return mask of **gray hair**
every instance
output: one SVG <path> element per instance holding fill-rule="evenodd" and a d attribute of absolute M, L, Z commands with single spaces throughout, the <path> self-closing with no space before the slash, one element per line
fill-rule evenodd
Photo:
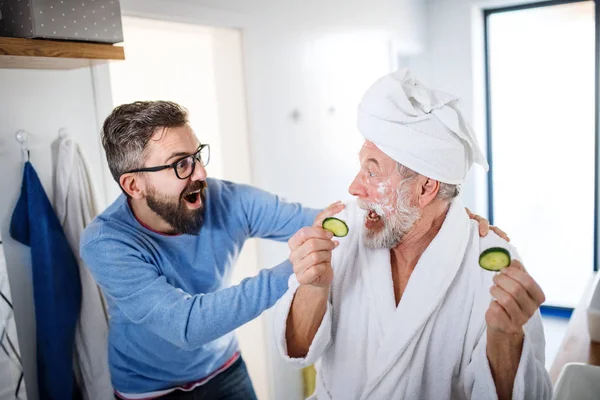
<path fill-rule="evenodd" d="M 104 122 L 101 134 L 102 144 L 106 154 L 109 168 L 114 179 L 118 182 L 121 175 L 133 169 L 142 168 L 146 157 L 145 151 L 150 140 L 157 129 L 162 129 L 182 126 L 188 123 L 188 113 L 185 108 L 173 102 L 165 101 L 140 101 L 121 105 L 114 109 Z"/>
<path fill-rule="evenodd" d="M 453 199 L 458 196 L 461 190 L 460 185 L 449 184 L 447 183 L 439 182 L 440 184 L 439 190 L 436 196 L 436 199 L 445 201 L 449 202 Z M 419 174 L 413 170 L 397 162 L 397 169 L 400 174 L 405 180 L 409 181 L 415 178 Z"/>

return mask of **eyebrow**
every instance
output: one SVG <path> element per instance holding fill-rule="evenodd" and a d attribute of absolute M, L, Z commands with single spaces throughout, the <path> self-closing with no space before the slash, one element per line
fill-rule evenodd
<path fill-rule="evenodd" d="M 165 161 L 165 163 L 166 165 L 169 161 L 170 160 L 176 157 L 183 157 L 191 155 L 189 154 L 191 153 L 183 152 L 174 152 L 176 153 L 172 153 Z M 200 142 L 197 147 L 195 151 L 197 151 L 202 145 Z"/>
<path fill-rule="evenodd" d="M 185 152 L 176 152 L 174 153 L 173 153 L 165 160 L 165 164 L 166 163 L 170 162 L 168 161 L 176 157 L 183 157 L 189 155 L 189 153 Z"/>
<path fill-rule="evenodd" d="M 373 158 L 370 158 L 365 161 L 368 163 L 370 162 L 373 163 L 377 166 L 379 167 L 380 165 L 378 161 L 377 160 Z"/>

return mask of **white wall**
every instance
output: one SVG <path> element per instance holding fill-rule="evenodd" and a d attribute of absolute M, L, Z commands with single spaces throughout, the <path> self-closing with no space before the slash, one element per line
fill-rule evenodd
<path fill-rule="evenodd" d="M 427 27 L 426 52 L 419 60 L 426 70 L 427 83 L 434 87 L 459 96 L 462 101 L 462 108 L 478 135 L 479 143 L 484 150 L 487 143 L 485 125 L 485 94 L 483 20 L 483 9 L 494 8 L 520 4 L 538 2 L 530 0 L 427 0 Z M 483 216 L 487 215 L 487 182 L 486 173 L 478 166 L 474 166 L 464 187 L 463 195 L 465 203 L 475 212 Z"/>
<path fill-rule="evenodd" d="M 214 72 L 218 109 L 217 113 L 220 139 L 223 146 L 221 165 L 223 178 L 235 182 L 251 184 L 252 180 L 249 144 L 248 125 L 246 111 L 246 88 L 243 69 L 242 36 L 238 30 L 212 28 Z M 267 356 L 267 332 L 264 315 L 238 328 L 238 335 L 242 352 L 257 395 L 259 399 L 270 399 L 272 377 Z M 239 257 L 232 275 L 233 284 L 238 283 L 247 276 L 254 276 L 259 272 L 258 255 L 258 242 L 249 240 L 245 245 Z"/>
<path fill-rule="evenodd" d="M 64 127 L 81 145 L 88 159 L 98 191 L 102 191 L 101 157 L 97 132 L 92 79 L 89 68 L 71 71 L 39 71 L 0 69 L 0 227 L 4 244 L 8 271 L 28 394 L 30 400 L 37 400 L 35 325 L 29 248 L 14 241 L 9 235 L 9 225 L 13 209 L 19 195 L 22 175 L 23 161 L 20 148 L 14 136 L 18 129 L 26 129 L 31 135 L 30 140 L 31 160 L 51 201 L 53 194 L 53 163 L 55 159 L 51 150 L 52 144 L 58 137 L 59 128 Z"/>
<path fill-rule="evenodd" d="M 112 103 L 114 106 L 141 100 L 164 100 L 175 101 L 188 109 L 190 124 L 201 142 L 211 144 L 211 160 L 208 170 L 215 177 L 222 178 L 222 158 L 223 148 L 219 134 L 217 92 L 215 81 L 215 66 L 213 52 L 213 28 L 195 25 L 151 20 L 142 18 L 123 17 L 123 32 L 126 39 L 126 61 L 109 64 Z M 111 201 L 122 193 L 110 175 Z M 156 48 L 162 49 L 158 58 Z"/>

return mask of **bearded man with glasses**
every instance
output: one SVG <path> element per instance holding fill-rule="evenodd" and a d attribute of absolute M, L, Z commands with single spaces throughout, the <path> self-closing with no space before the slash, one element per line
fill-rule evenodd
<path fill-rule="evenodd" d="M 80 247 L 82 257 L 106 297 L 110 316 L 110 327 L 108 348 L 111 377 L 116 397 L 122 399 L 256 399 L 255 393 L 240 353 L 234 330 L 269 309 L 286 292 L 292 266 L 288 260 L 232 287 L 229 274 L 246 239 L 254 237 L 286 241 L 301 228 L 339 212 L 345 207 L 338 202 L 322 211 L 284 202 L 274 195 L 250 186 L 208 178 L 206 168 L 210 158 L 210 145 L 200 142 L 189 125 L 187 110 L 173 102 L 157 101 L 126 104 L 115 108 L 103 124 L 102 141 L 112 175 L 124 193 L 86 228 L 81 238 Z M 322 237 L 332 239 L 331 233 L 322 230 Z M 483 231 L 487 233 L 487 221 L 482 220 Z"/>

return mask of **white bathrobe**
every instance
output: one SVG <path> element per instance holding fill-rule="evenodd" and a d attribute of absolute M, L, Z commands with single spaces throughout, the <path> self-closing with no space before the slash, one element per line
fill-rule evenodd
<path fill-rule="evenodd" d="M 78 145 L 72 138 L 65 136 L 60 140 L 55 179 L 54 202 L 55 210 L 74 254 L 78 260 L 82 291 L 82 300 L 80 316 L 75 338 L 75 372 L 84 400 L 103 400 L 114 399 L 114 392 L 111 384 L 108 363 L 108 326 L 105 306 L 101 293 L 89 271 L 79 256 L 79 241 L 82 232 L 98 213 L 99 204 L 95 194 L 89 169 Z"/>
<path fill-rule="evenodd" d="M 365 247 L 363 240 L 364 212 L 351 202 L 340 216 L 347 221 L 350 231 L 333 254 L 334 280 L 326 313 L 306 358 L 294 360 L 287 355 L 285 335 L 287 317 L 298 283 L 294 275 L 290 278 L 288 291 L 277 304 L 275 315 L 275 335 L 280 353 L 290 363 L 298 367 L 310 365 L 318 360 L 316 391 L 311 399 L 331 399 L 340 400 L 363 399 L 383 400 L 398 399 L 466 399 L 485 400 L 498 398 L 486 354 L 486 330 L 485 315 L 491 300 L 490 290 L 494 274 L 479 267 L 478 258 L 482 249 L 497 246 L 506 247 L 516 259 L 516 250 L 492 232 L 485 238 L 480 240 L 477 223 L 469 220 L 459 198 L 453 201 L 441 230 L 421 257 L 396 308 L 392 280 L 389 250 L 372 250 Z M 540 315 L 538 311 L 525 326 L 525 338 L 513 393 L 513 399 L 551 399 L 552 385 L 544 364 L 544 335 Z"/>

